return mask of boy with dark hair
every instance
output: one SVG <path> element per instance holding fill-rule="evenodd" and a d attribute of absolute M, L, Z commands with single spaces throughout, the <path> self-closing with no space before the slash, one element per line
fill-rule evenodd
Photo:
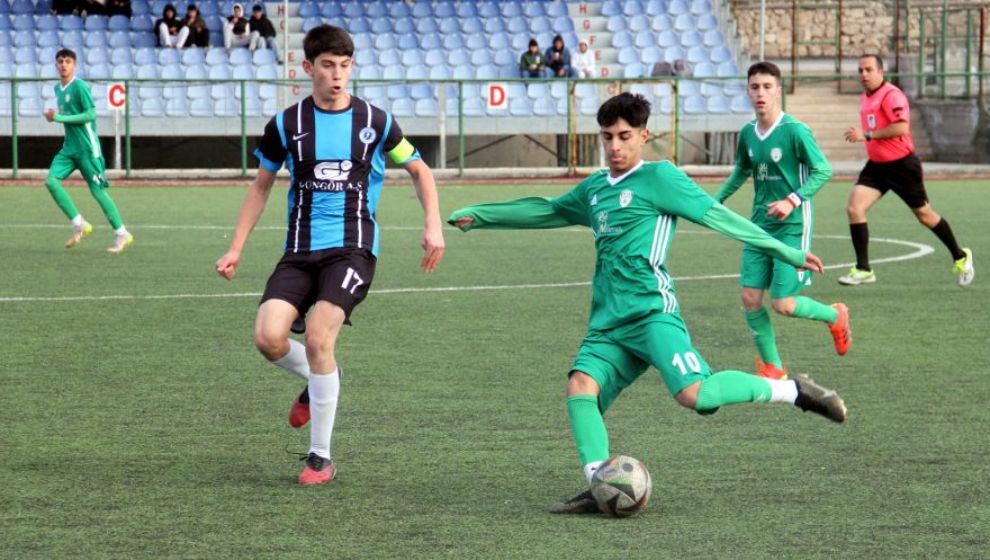
<path fill-rule="evenodd" d="M 757 119 L 746 124 L 740 132 L 734 169 L 714 198 L 722 203 L 752 176 L 754 180 L 754 196 L 750 219 L 776 239 L 792 247 L 808 251 L 811 247 L 813 216 L 812 198 L 831 177 L 831 168 L 807 126 L 782 110 L 781 72 L 777 66 L 768 62 L 757 62 L 747 72 L 747 93 Z M 759 354 L 757 375 L 782 379 L 788 376 L 778 352 L 773 326 L 763 302 L 765 292 L 770 291 L 772 309 L 782 315 L 823 322 L 829 327 L 837 354 L 845 355 L 851 343 L 848 307 L 840 302 L 829 306 L 799 294 L 802 289 L 811 284 L 811 273 L 800 270 L 753 247 L 745 246 L 743 250 L 740 279 L 745 320 L 751 332 Z"/>
<path fill-rule="evenodd" d="M 188 4 L 187 11 L 183 24 L 183 29 L 187 30 L 187 36 L 184 42 L 184 47 L 199 47 L 204 48 L 209 45 L 209 30 L 206 22 L 195 4 Z"/>
<path fill-rule="evenodd" d="M 749 402 L 789 403 L 842 423 L 848 417 L 843 401 L 834 391 L 823 388 L 802 374 L 794 381 L 767 379 L 739 371 L 726 370 L 714 373 L 694 347 L 681 316 L 672 278 L 666 269 L 666 258 L 679 216 L 755 247 L 795 266 L 821 272 L 824 268 L 817 256 L 781 243 L 750 222 L 723 207 L 670 162 L 646 163 L 640 157 L 650 134 L 646 127 L 651 105 L 641 96 L 623 92 L 601 105 L 597 118 L 610 168 L 592 174 L 569 192 L 557 198 L 530 197 L 513 201 L 472 206 L 454 212 L 448 221 L 464 231 L 476 228 L 550 228 L 582 225 L 593 229 L 597 255 L 588 330 L 569 373 L 567 384 L 567 409 L 584 473 L 589 485 L 597 469 L 609 458 L 608 434 L 602 416 L 619 395 L 652 364 L 678 403 L 702 414 L 712 414 L 721 406 Z M 589 490 L 551 508 L 552 513 L 594 513 L 599 509 Z"/>
<path fill-rule="evenodd" d="M 56 54 L 55 60 L 60 82 L 55 85 L 55 98 L 59 109 L 48 109 L 45 114 L 47 121 L 62 123 L 65 129 L 65 138 L 63 146 L 53 158 L 45 184 L 56 203 L 73 225 L 73 232 L 64 246 L 72 248 L 93 231 L 93 226 L 84 219 L 63 187 L 62 181 L 78 168 L 88 186 L 91 194 L 97 201 L 114 231 L 114 242 L 107 250 L 116 255 L 132 244 L 133 238 L 122 222 L 118 209 L 107 191 L 110 186 L 105 174 L 105 164 L 95 126 L 96 116 L 95 107 L 89 85 L 75 75 L 76 65 L 76 53 L 69 49 L 61 49 Z"/>
<path fill-rule="evenodd" d="M 520 67 L 521 77 L 539 78 L 544 76 L 545 60 L 539 50 L 539 45 L 536 39 L 534 38 L 529 40 L 528 49 L 521 55 L 520 62 Z"/>
<path fill-rule="evenodd" d="M 277 171 L 286 164 L 292 177 L 288 195 L 289 214 L 285 253 L 268 280 L 258 311 L 255 327 L 255 346 L 268 360 L 307 381 L 307 386 L 290 407 L 289 424 L 298 428 L 312 420 L 309 454 L 298 480 L 302 485 L 326 484 L 335 476 L 335 466 L 331 458 L 331 439 L 340 387 L 340 374 L 334 350 L 342 325 L 349 324 L 352 311 L 366 297 L 374 276 L 379 248 L 379 228 L 375 211 L 382 192 L 386 156 L 410 174 L 426 218 L 420 244 L 425 253 L 420 265 L 425 272 L 432 272 L 442 259 L 444 244 L 436 186 L 430 170 L 389 113 L 346 91 L 353 67 L 353 42 L 345 30 L 324 24 L 310 30 L 305 37 L 303 69 L 312 79 L 312 95 L 274 116 L 266 126 L 259 148 L 254 152 L 261 164 L 242 204 L 230 248 L 216 263 L 216 272 L 228 280 L 233 279 L 248 237 L 258 220 L 270 195 Z M 312 306 L 306 321 L 305 345 L 289 338 L 290 325 Z"/>
<path fill-rule="evenodd" d="M 265 14 L 263 5 L 257 4 L 253 6 L 250 22 L 251 32 L 251 39 L 249 45 L 249 49 L 253 51 L 259 48 L 268 48 L 272 50 L 277 62 L 281 65 L 281 57 L 276 36 L 275 27 Z"/>
<path fill-rule="evenodd" d="M 553 39 L 551 46 L 547 48 L 544 57 L 546 61 L 546 66 L 554 77 L 575 77 L 576 73 L 571 64 L 571 55 L 569 51 L 566 47 L 562 36 L 558 34 Z"/>

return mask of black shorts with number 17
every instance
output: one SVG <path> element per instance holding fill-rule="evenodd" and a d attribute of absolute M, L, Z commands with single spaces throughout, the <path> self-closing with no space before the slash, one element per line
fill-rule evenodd
<path fill-rule="evenodd" d="M 327 301 L 343 309 L 348 319 L 356 306 L 366 297 L 373 279 L 377 258 L 368 250 L 352 248 L 333 248 L 303 253 L 285 253 L 268 280 L 261 303 L 271 299 L 284 300 L 295 306 L 301 317 L 317 301 Z"/>
<path fill-rule="evenodd" d="M 928 202 L 928 196 L 924 185 L 922 165 L 917 155 L 913 153 L 900 159 L 882 163 L 868 161 L 858 178 L 857 184 L 867 186 L 877 190 L 884 194 L 889 190 L 895 192 L 910 208 L 915 209 L 922 207 Z"/>

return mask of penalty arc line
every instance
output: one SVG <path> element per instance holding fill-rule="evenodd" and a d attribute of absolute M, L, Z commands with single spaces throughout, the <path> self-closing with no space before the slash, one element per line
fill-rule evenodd
<path fill-rule="evenodd" d="M 86 296 L 22 296 L 0 297 L 0 303 L 35 302 L 61 302 L 143 300 L 202 299 L 260 297 L 261 292 L 235 292 L 231 293 L 197 294 L 122 295 Z M 464 286 L 374 289 L 370 293 L 381 294 L 464 292 L 533 289 L 544 289 L 582 287 L 591 286 L 591 281 L 532 284 Z M 915 249 L 913 253 L 873 260 L 873 264 L 889 263 L 917 259 L 934 252 L 933 248 L 926 244 L 887 238 L 874 238 L 873 241 L 905 246 Z M 692 281 L 730 279 L 739 277 L 738 273 L 725 274 L 675 277 L 674 281 Z M 828 269 L 839 269 L 853 266 L 856 263 L 842 263 L 824 267 Z M 818 238 L 847 240 L 847 237 L 832 235 L 822 235 Z"/>

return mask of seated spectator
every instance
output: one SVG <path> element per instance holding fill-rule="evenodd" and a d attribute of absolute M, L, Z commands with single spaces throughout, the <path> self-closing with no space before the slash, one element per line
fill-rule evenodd
<path fill-rule="evenodd" d="M 571 65 L 571 57 L 569 51 L 565 46 L 562 36 L 558 34 L 554 38 L 551 46 L 547 49 L 544 57 L 548 68 L 553 76 L 560 77 L 576 77 L 576 72 Z"/>
<path fill-rule="evenodd" d="M 251 34 L 251 38 L 249 46 L 250 50 L 254 51 L 258 48 L 271 48 L 278 63 L 281 64 L 281 57 L 276 38 L 276 33 L 274 25 L 267 17 L 261 4 L 254 4 L 252 12 L 252 16 L 250 20 Z"/>
<path fill-rule="evenodd" d="M 78 16 L 80 7 L 78 0 L 52 0 L 50 12 L 56 15 L 67 15 L 74 14 Z"/>
<path fill-rule="evenodd" d="M 158 45 L 161 47 L 172 47 L 180 49 L 184 46 L 189 30 L 184 27 L 183 21 L 176 17 L 176 9 L 172 4 L 168 4 L 163 8 L 162 17 L 155 22 L 154 29 L 158 39 Z"/>
<path fill-rule="evenodd" d="M 132 11 L 131 0 L 107 0 L 106 7 L 106 16 L 123 15 L 129 18 L 132 16 Z"/>
<path fill-rule="evenodd" d="M 589 45 L 587 40 L 581 39 L 578 45 L 578 52 L 573 56 L 572 61 L 573 67 L 578 78 L 595 78 L 595 62 L 594 53 L 590 50 Z"/>
<path fill-rule="evenodd" d="M 543 57 L 540 53 L 537 40 L 534 38 L 529 41 L 528 50 L 521 55 L 520 64 L 521 77 L 526 78 L 538 78 L 544 76 L 545 62 Z"/>
<path fill-rule="evenodd" d="M 207 47 L 209 43 L 209 30 L 205 20 L 199 12 L 198 7 L 194 4 L 189 4 L 187 8 L 187 13 L 185 19 L 183 20 L 184 30 L 188 30 L 188 36 L 184 43 L 184 47 Z"/>
<path fill-rule="evenodd" d="M 247 47 L 250 43 L 250 34 L 251 30 L 249 20 L 243 16 L 243 8 L 241 4 L 234 4 L 232 10 L 232 15 L 227 18 L 227 22 L 224 27 L 223 31 L 225 47 L 229 53 L 234 47 Z"/>
<path fill-rule="evenodd" d="M 689 77 L 693 74 L 693 66 L 687 60 L 677 59 L 672 63 L 660 61 L 654 64 L 651 72 L 651 76 L 656 77 L 668 76 Z"/>
<path fill-rule="evenodd" d="M 79 8 L 79 15 L 84 18 L 88 15 L 102 15 L 106 13 L 106 6 L 107 0 L 77 0 L 77 4 Z"/>

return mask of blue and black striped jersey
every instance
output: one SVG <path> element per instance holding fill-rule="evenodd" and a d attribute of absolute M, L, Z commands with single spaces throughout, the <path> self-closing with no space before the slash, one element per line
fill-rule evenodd
<path fill-rule="evenodd" d="M 397 164 L 404 165 L 421 157 L 404 136 L 391 114 L 352 95 L 350 108 L 335 112 L 325 111 L 315 106 L 310 96 L 278 114 L 270 120 L 255 154 L 263 168 L 274 173 L 285 163 L 292 177 L 288 195 L 288 225 L 286 251 L 296 253 L 341 247 L 364 248 L 378 256 L 379 230 L 375 215 L 383 184 L 386 154 Z"/>

